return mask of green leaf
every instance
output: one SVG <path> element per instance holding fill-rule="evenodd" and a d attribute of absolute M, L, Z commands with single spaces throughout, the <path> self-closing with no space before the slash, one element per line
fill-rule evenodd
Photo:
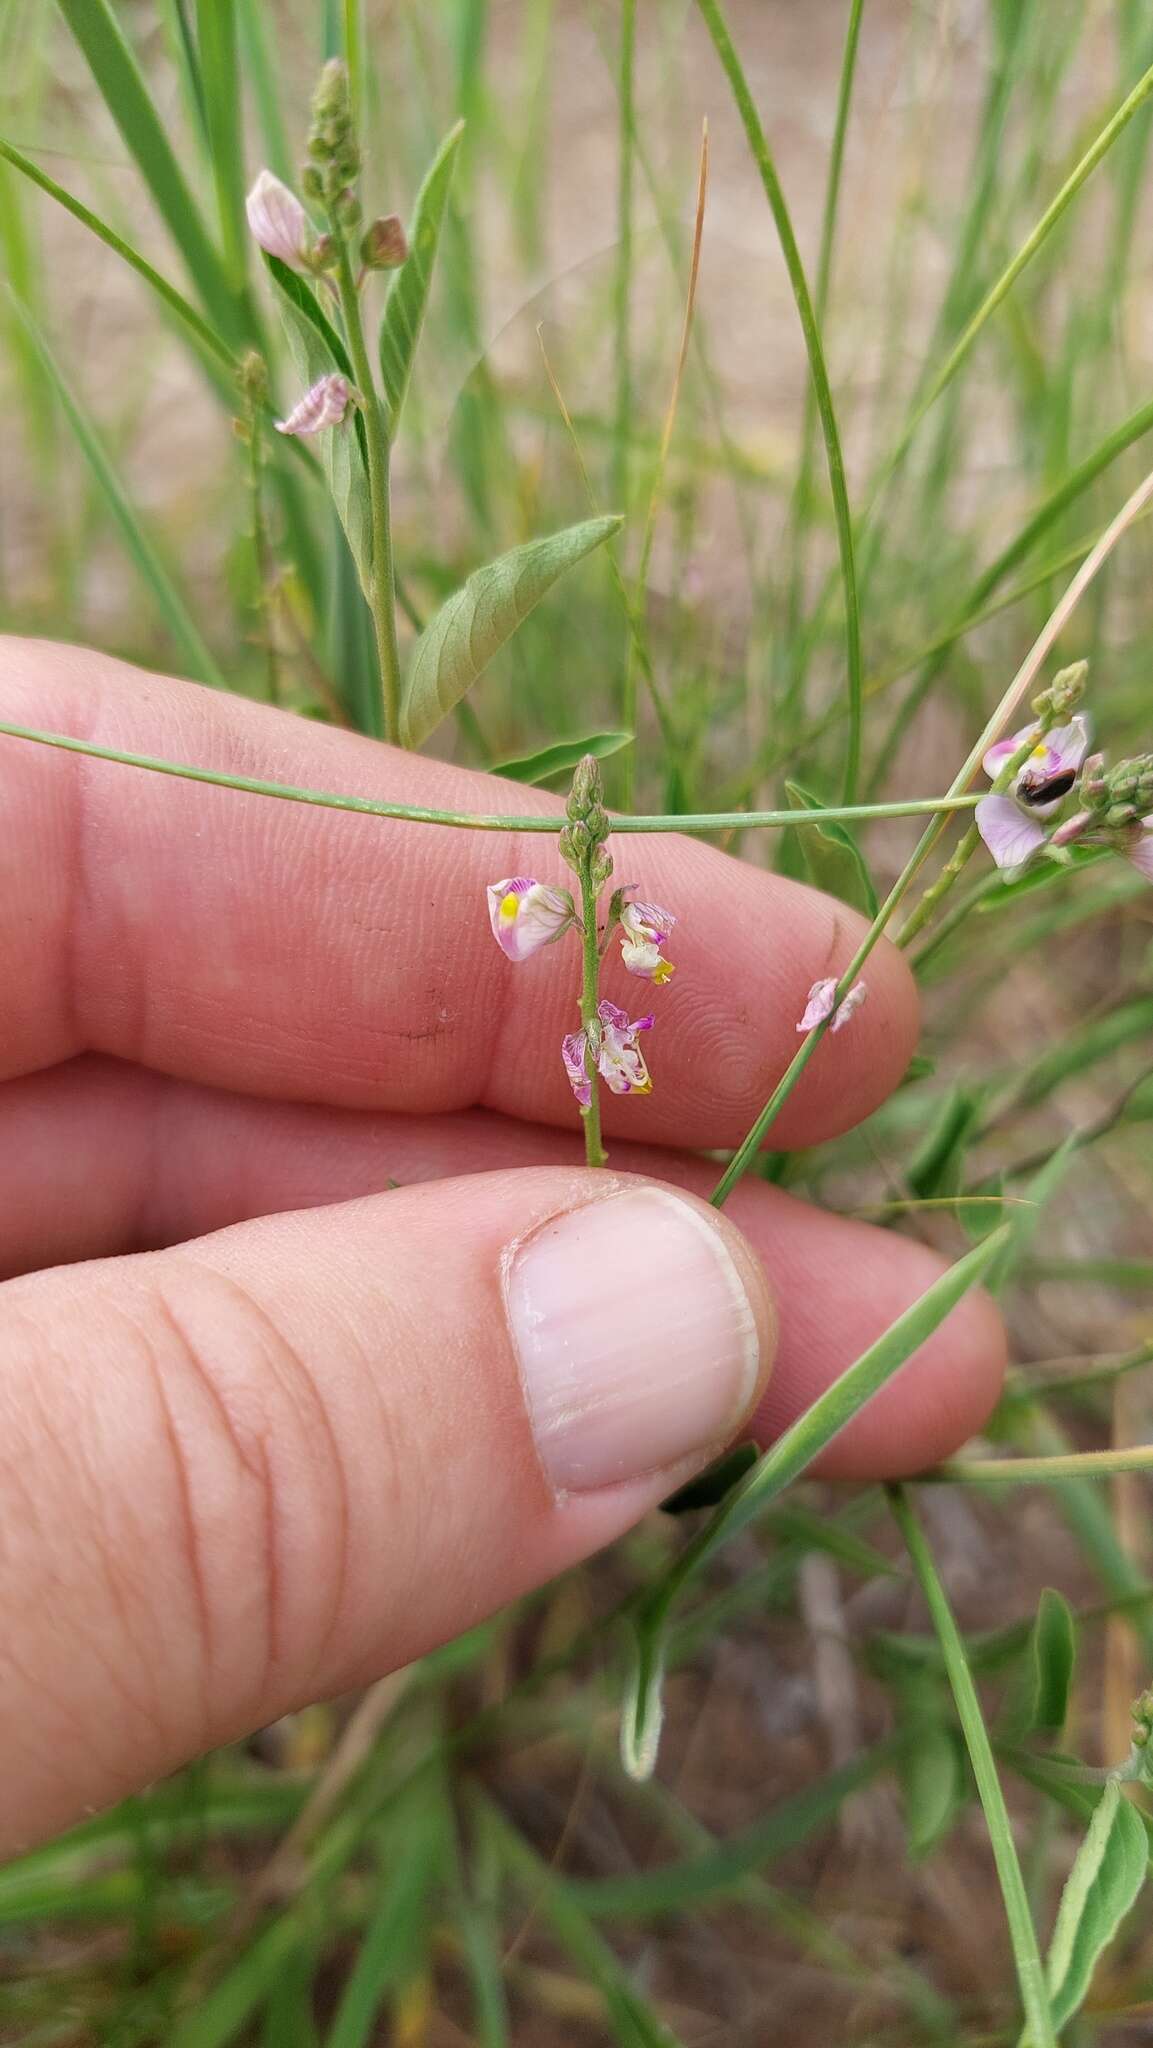
<path fill-rule="evenodd" d="M 355 562 L 362 589 L 368 598 L 371 583 L 373 541 L 366 465 L 363 446 L 363 426 L 358 409 L 338 425 L 315 436 L 316 450 Z M 338 370 L 355 384 L 347 351 L 307 283 L 276 258 L 268 256 L 265 262 L 277 288 L 277 299 L 292 360 L 304 390 L 324 376 Z"/>
<path fill-rule="evenodd" d="M 540 785 L 562 775 L 569 775 L 587 754 L 599 760 L 610 757 L 632 742 L 634 735 L 628 732 L 611 731 L 559 742 L 527 755 L 494 764 L 491 772 L 522 783 Z"/>
<path fill-rule="evenodd" d="M 943 1842 L 969 1794 L 969 1780 L 955 1735 L 940 1716 L 940 1701 L 934 1714 L 916 1714 L 898 1767 L 901 1778 L 901 1803 L 905 1809 L 905 1836 L 911 1857 L 919 1862 Z"/>
<path fill-rule="evenodd" d="M 725 1498 L 710 1521 L 644 1598 L 632 1615 L 633 1659 L 621 1716 L 621 1758 L 628 1775 L 643 1779 L 652 1773 L 658 1751 L 663 1713 L 662 1693 L 669 1620 L 676 1596 L 722 1546 L 742 1531 L 798 1477 L 937 1329 L 960 1300 L 981 1281 L 1006 1244 L 1009 1227 L 1003 1226 L 950 1267 L 791 1425 L 751 1471 Z"/>
<path fill-rule="evenodd" d="M 378 343 L 383 387 L 389 414 L 390 432 L 395 437 L 402 413 L 429 296 L 432 274 L 464 123 L 459 121 L 444 139 L 418 191 L 408 235 L 409 257 L 394 275 L 385 305 Z"/>
<path fill-rule="evenodd" d="M 1076 1645 L 1074 1620 L 1069 1606 L 1060 1594 L 1047 1587 L 1041 1595 L 1031 1637 L 1031 1648 L 1034 1682 L 1031 1726 L 1043 1734 L 1058 1738 L 1065 1724 L 1074 1669 Z"/>
<path fill-rule="evenodd" d="M 246 339 L 248 323 L 217 254 L 132 52 L 107 0 L 59 0 L 60 8 L 82 50 L 106 104 L 193 279 L 209 317 L 230 341 Z"/>
<path fill-rule="evenodd" d="M 235 0 L 198 0 L 197 13 L 198 50 L 204 89 L 204 101 L 222 244 L 234 289 L 243 292 L 247 270 L 248 238 L 245 217 L 245 186 L 242 105 L 238 58 Z"/>
<path fill-rule="evenodd" d="M 1114 1938 L 1142 1888 L 1148 1865 L 1148 1839 L 1139 1814 L 1124 1796 L 1117 1780 L 1111 1780 L 1106 1786 L 1064 1888 L 1047 1961 L 1047 1980 L 1055 2026 L 1062 2027 L 1079 2009 L 1087 1993 L 1097 1961 Z"/>
<path fill-rule="evenodd" d="M 817 826 L 807 825 L 795 833 L 810 881 L 823 891 L 861 911 L 871 920 L 877 916 L 878 900 L 864 857 L 847 827 L 839 823 Z M 791 802 L 799 808 L 819 811 L 827 806 L 796 780 L 787 780 L 785 786 Z"/>
<path fill-rule="evenodd" d="M 401 717 L 401 737 L 405 747 L 418 747 L 466 694 L 494 656 L 560 577 L 619 529 L 623 520 L 616 514 L 591 519 L 516 548 L 474 573 L 434 616 L 420 636 L 412 652 Z"/>
<path fill-rule="evenodd" d="M 950 1093 L 942 1106 L 935 1124 L 908 1169 L 907 1178 L 910 1191 L 921 1200 L 957 1195 L 964 1185 L 964 1167 L 968 1146 L 980 1122 L 985 1098 L 964 1084 L 959 1084 Z"/>
<path fill-rule="evenodd" d="M 428 1902 L 445 1842 L 445 1808 L 437 1790 L 431 1798 L 422 1784 L 390 1816 L 381 1846 L 388 1859 L 382 1862 L 379 1895 L 359 1945 L 356 1960 L 326 2040 L 326 2048 L 363 2048 L 382 2037 L 377 2031 L 384 1997 L 403 1988 L 421 1951 L 428 1924 Z"/>
<path fill-rule="evenodd" d="M 31 342 L 45 374 L 54 389 L 107 508 L 144 583 L 148 587 L 192 675 L 217 688 L 229 687 L 150 537 L 146 533 L 90 419 L 67 382 L 43 334 L 21 302 L 11 294 L 12 306 Z"/>

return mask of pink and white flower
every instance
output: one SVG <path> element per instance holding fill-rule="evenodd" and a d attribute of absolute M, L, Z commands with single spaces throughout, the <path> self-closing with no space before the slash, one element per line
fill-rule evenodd
<path fill-rule="evenodd" d="M 848 1022 L 865 1001 L 868 988 L 863 980 L 855 983 L 838 1005 L 836 1001 L 837 979 L 825 978 L 814 983 L 808 993 L 805 1010 L 796 1028 L 799 1034 L 807 1034 L 831 1017 L 830 1031 L 835 1034 Z"/>
<path fill-rule="evenodd" d="M 595 1065 L 600 1076 L 613 1094 L 651 1093 L 652 1082 L 637 1041 L 637 1034 L 652 1028 L 655 1019 L 650 1015 L 631 1021 L 625 1012 L 605 998 L 598 1003 L 598 1026 L 595 1035 Z M 591 1099 L 591 1080 L 587 1070 L 589 1034 L 583 1030 L 565 1037 L 562 1043 L 562 1056 L 567 1076 L 579 1105 L 587 1107 Z"/>
<path fill-rule="evenodd" d="M 344 419 L 352 400 L 352 391 L 347 379 L 341 373 L 331 373 L 321 378 L 309 388 L 284 420 L 276 422 L 277 431 L 286 435 L 307 436 L 339 425 Z"/>
<path fill-rule="evenodd" d="M 1090 742 L 1089 725 L 1083 714 L 1076 714 L 1067 724 L 1042 735 L 1036 723 L 996 743 L 984 754 L 983 767 L 993 780 L 1030 737 L 1036 736 L 1035 747 L 1015 774 L 1010 790 L 988 795 L 976 806 L 975 819 L 979 832 L 999 868 L 1008 871 L 1021 867 L 1045 842 L 1046 834 L 1040 821 L 1053 814 L 1074 785 Z"/>
<path fill-rule="evenodd" d="M 249 228 L 261 248 L 295 270 L 308 270 L 312 239 L 310 223 L 303 207 L 292 191 L 266 167 L 261 171 L 247 196 L 246 211 Z"/>
<path fill-rule="evenodd" d="M 519 962 L 559 938 L 575 919 L 575 909 L 569 893 L 527 877 L 512 877 L 487 886 L 487 895 L 491 928 L 495 939 L 510 961 Z"/>
<path fill-rule="evenodd" d="M 659 986 L 668 982 L 676 970 L 674 964 L 664 956 L 664 946 L 677 921 L 676 916 L 656 904 L 624 901 L 620 911 L 622 961 L 629 972 L 652 981 Z"/>
<path fill-rule="evenodd" d="M 1130 861 L 1147 880 L 1153 883 L 1153 815 L 1148 815 L 1141 822 L 1135 832 L 1127 850 Z"/>

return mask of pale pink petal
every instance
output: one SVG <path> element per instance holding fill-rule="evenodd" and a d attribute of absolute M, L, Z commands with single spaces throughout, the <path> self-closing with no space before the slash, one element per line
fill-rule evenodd
<path fill-rule="evenodd" d="M 1148 817 L 1143 820 L 1142 826 L 1130 846 L 1128 857 L 1145 879 L 1153 883 L 1153 817 Z"/>
<path fill-rule="evenodd" d="M 834 1034 L 838 1032 L 849 1022 L 856 1011 L 862 1006 L 867 996 L 867 987 L 863 979 L 852 986 L 835 1010 L 830 1027 L 830 1032 Z"/>
<path fill-rule="evenodd" d="M 803 1015 L 796 1027 L 798 1033 L 805 1034 L 813 1030 L 830 1016 L 834 1006 L 837 983 L 835 978 L 827 978 L 815 982 L 809 990 Z"/>
<path fill-rule="evenodd" d="M 1011 736 L 998 740 L 985 753 L 982 764 L 985 772 L 992 781 L 1004 765 L 1020 748 L 1026 740 L 1037 733 L 1037 722 Z"/>
<path fill-rule="evenodd" d="M 1046 736 L 1046 745 L 1057 758 L 1057 767 L 1053 772 L 1059 773 L 1079 770 L 1087 754 L 1091 736 L 1089 721 L 1085 715 L 1078 712 L 1066 726 L 1052 729 Z"/>
<path fill-rule="evenodd" d="M 338 425 L 343 421 L 351 400 L 351 389 L 346 378 L 338 372 L 323 377 L 311 386 L 284 420 L 276 422 L 277 430 L 284 435 L 307 436 Z"/>
<path fill-rule="evenodd" d="M 983 799 L 976 807 L 975 820 L 981 836 L 999 868 L 1009 870 L 1023 865 L 1045 841 L 1045 833 L 1039 822 L 1020 808 L 1013 798 L 1007 795 L 993 795 Z"/>
<path fill-rule="evenodd" d="M 652 1084 L 644 1059 L 636 1043 L 637 1033 L 653 1028 L 654 1019 L 651 1014 L 636 1020 L 629 1020 L 626 1013 L 604 998 L 597 1006 L 602 1029 L 602 1037 L 597 1056 L 598 1070 L 612 1093 L 650 1093 Z"/>
<path fill-rule="evenodd" d="M 651 980 L 658 986 L 667 983 L 675 971 L 675 965 L 664 956 L 663 947 L 677 920 L 674 914 L 654 904 L 626 902 L 621 909 L 621 955 L 624 966 L 632 974 Z"/>
<path fill-rule="evenodd" d="M 577 1033 L 568 1035 L 562 1040 L 562 1057 L 568 1079 L 578 1103 L 583 1107 L 589 1106 L 591 1099 L 591 1081 L 586 1069 L 587 1035 L 583 1030 Z"/>
<path fill-rule="evenodd" d="M 520 962 L 561 936 L 572 922 L 575 914 L 572 900 L 568 893 L 527 877 L 511 877 L 488 886 L 486 891 L 492 934 L 510 960 Z"/>
<path fill-rule="evenodd" d="M 298 270 L 304 269 L 310 234 L 308 219 L 299 200 L 270 170 L 262 169 L 247 197 L 246 211 L 249 228 L 260 247 L 289 266 Z"/>

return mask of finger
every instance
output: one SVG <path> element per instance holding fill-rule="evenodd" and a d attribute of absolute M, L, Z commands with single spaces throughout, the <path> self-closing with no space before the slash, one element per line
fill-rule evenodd
<path fill-rule="evenodd" d="M 349 1688 L 416 1656 L 612 1539 L 728 1438 L 754 1403 L 772 1355 L 772 1314 L 759 1267 L 732 1226 L 699 1203 L 651 1183 L 563 1168 L 475 1177 L 237 1227 L 174 1251 L 32 1276 L 0 1287 L 0 1605 L 1 1848 L 9 1852 L 186 1759 L 317 1696 Z"/>
<path fill-rule="evenodd" d="M 94 1049 L 196 1080 L 268 1096 L 427 1112 L 481 1105 L 574 1128 L 577 1116 L 560 1058 L 561 1037 L 573 1028 L 577 960 L 570 940 L 513 967 L 492 941 L 485 906 L 486 883 L 517 872 L 570 883 L 552 838 L 461 832 L 317 810 L 134 771 L 0 738 L 0 805 L 5 821 L 0 947 L 8 971 L 0 1034 L 0 1073 L 11 1076 Z M 811 983 L 846 967 L 864 928 L 857 915 L 817 893 L 687 840 L 665 836 L 617 841 L 618 876 L 677 912 L 677 980 L 662 998 L 652 1045 L 653 1096 L 606 1101 L 607 1128 L 652 1142 L 717 1147 L 739 1143 L 799 1045 L 795 1027 Z M 557 814 L 556 800 L 193 686 L 144 675 L 101 657 L 33 642 L 6 642 L 0 709 L 13 721 L 85 736 L 106 745 L 246 775 L 433 806 Z M 868 966 L 869 1000 L 850 1030 L 820 1048 L 773 1134 L 780 1145 L 814 1142 L 850 1126 L 884 1098 L 906 1067 L 917 1029 L 914 986 L 896 950 L 882 944 Z M 606 993 L 635 1012 L 649 1007 L 650 985 L 627 976 L 615 954 L 606 965 Z"/>
<path fill-rule="evenodd" d="M 190 1086 L 109 1061 L 87 1059 L 0 1089 L 0 1209 L 10 1219 L 6 1270 L 175 1242 L 244 1218 L 338 1201 L 385 1188 L 497 1169 L 580 1162 L 580 1140 L 482 1112 L 428 1119 L 265 1103 Z M 774 1439 L 938 1277 L 943 1262 L 927 1247 L 858 1221 L 821 1212 L 766 1184 L 748 1180 L 732 1195 L 728 1208 L 763 1262 L 777 1305 L 780 1331 L 776 1367 L 755 1423 L 762 1442 Z M 1004 1328 L 987 1296 L 970 1294 L 901 1373 L 831 1446 L 818 1469 L 840 1477 L 897 1478 L 932 1465 L 980 1428 L 999 1395 L 1005 1360 Z M 716 1175 L 705 1161 L 622 1144 L 614 1149 L 614 1167 L 671 1180 L 703 1198 Z"/>

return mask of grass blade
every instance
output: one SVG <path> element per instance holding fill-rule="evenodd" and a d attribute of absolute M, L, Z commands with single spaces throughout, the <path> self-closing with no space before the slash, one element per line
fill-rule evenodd
<path fill-rule="evenodd" d="M 133 55 L 107 0 L 59 0 L 60 8 L 89 65 L 97 85 L 198 290 L 206 312 L 227 339 L 236 344 L 246 337 L 248 324 L 217 251 L 213 245 Z"/>
<path fill-rule="evenodd" d="M 204 86 L 207 128 L 224 259 L 234 290 L 243 291 L 247 275 L 248 239 L 245 218 L 245 185 L 242 111 L 235 0 L 199 0 L 197 15 L 199 58 Z"/>
<path fill-rule="evenodd" d="M 26 309 L 13 296 L 11 301 L 35 349 L 45 375 L 55 391 L 100 492 L 144 584 L 150 591 L 193 676 L 223 691 L 229 685 L 203 639 L 155 547 L 145 531 L 89 417 L 68 384 L 46 340 Z"/>
<path fill-rule="evenodd" d="M 842 800 L 853 802 L 859 781 L 862 725 L 863 676 L 858 594 L 853 533 L 839 429 L 825 362 L 820 330 L 786 201 L 749 85 L 729 34 L 718 0 L 698 0 L 698 5 L 728 79 L 777 230 L 802 329 L 823 437 L 837 536 L 845 608 L 847 731 Z"/>
<path fill-rule="evenodd" d="M 926 1599 L 942 1651 L 983 1808 L 1002 1893 L 1024 2011 L 1030 2034 L 1031 2048 L 1058 2048 L 1046 1987 L 1045 1974 L 1001 1785 L 963 1642 L 923 1532 L 902 1488 L 890 1489 L 892 1509 Z"/>

